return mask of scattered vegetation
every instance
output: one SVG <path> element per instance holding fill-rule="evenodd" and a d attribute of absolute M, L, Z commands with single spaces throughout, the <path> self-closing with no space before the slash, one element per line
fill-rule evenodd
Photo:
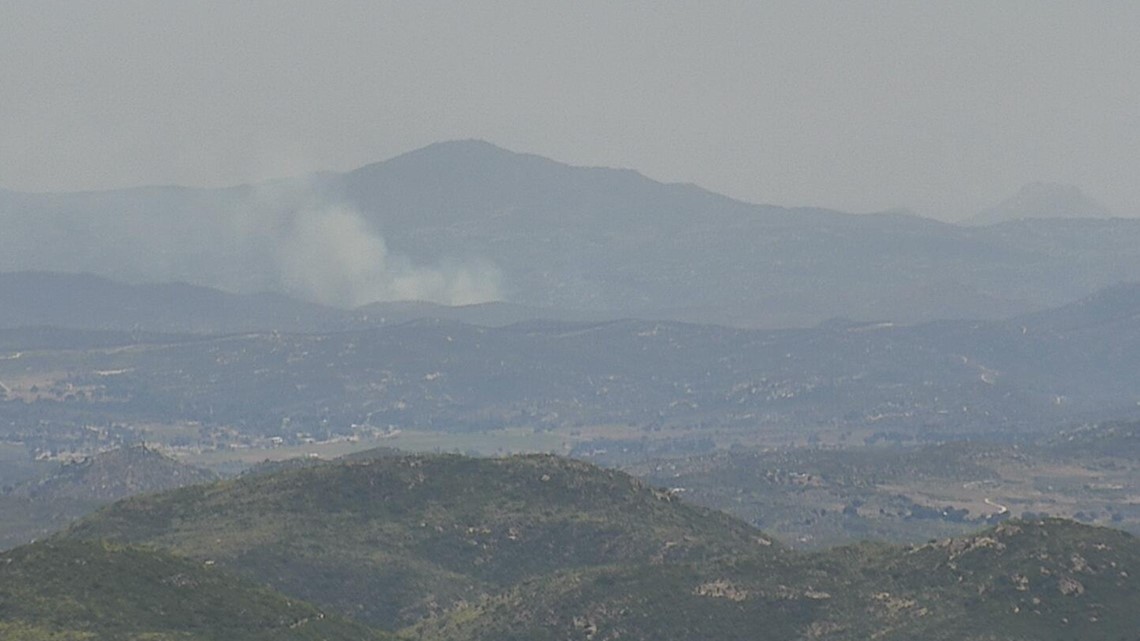
<path fill-rule="evenodd" d="M 544 455 L 483 459 L 446 456 L 360 457 L 355 461 L 306 467 L 129 499 L 116 504 L 71 527 L 66 537 L 161 545 L 198 559 L 215 561 L 283 591 L 378 625 L 395 628 L 510 586 L 523 579 L 562 569 L 610 564 L 680 562 L 762 550 L 774 553 L 781 548 L 755 529 L 724 514 L 689 505 L 622 472 Z"/>
<path fill-rule="evenodd" d="M 218 569 L 155 550 L 117 546 L 106 543 L 56 540 L 25 546 L 0 554 L 0 638 L 26 641 L 358 641 L 387 639 L 383 634 L 324 613 L 310 605 L 261 588 Z"/>
<path fill-rule="evenodd" d="M 751 640 L 826 639 L 833 641 L 922 639 L 931 641 L 1002 640 L 1132 639 L 1140 623 L 1140 614 L 1134 606 L 1140 596 L 1140 583 L 1133 576 L 1140 564 L 1140 544 L 1128 534 L 1055 520 L 1033 522 L 1011 521 L 972 536 L 908 548 L 866 544 L 819 553 L 759 558 L 733 558 L 711 563 L 604 568 L 562 573 L 521 585 L 512 590 L 417 626 L 410 636 L 423 641 L 535 640 L 576 638 L 678 641 L 698 638 Z"/>
<path fill-rule="evenodd" d="M 815 552 L 792 552 L 760 531 L 721 513 L 690 506 L 673 491 L 657 489 L 624 473 L 547 455 L 478 460 L 454 455 L 409 456 L 387 450 L 343 461 L 292 467 L 120 501 L 87 518 L 55 538 L 0 555 L 0 634 L 22 639 L 198 640 L 383 638 L 383 634 L 344 619 L 386 629 L 409 641 L 635 640 L 752 639 L 1048 641 L 1074 638 L 1119 641 L 1140 630 L 1140 543 L 1128 533 L 1059 519 L 1011 519 L 970 535 L 907 546 L 865 543 Z M 879 483 L 916 469 L 903 460 L 897 470 L 879 469 Z M 837 476 L 862 468 L 849 461 L 827 472 Z"/>

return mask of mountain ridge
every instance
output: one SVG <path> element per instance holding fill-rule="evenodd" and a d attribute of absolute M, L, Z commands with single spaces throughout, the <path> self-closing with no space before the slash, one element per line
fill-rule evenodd
<path fill-rule="evenodd" d="M 436 144 L 353 170 L 217 190 L 158 189 L 71 195 L 0 195 L 0 220 L 13 232 L 0 242 L 0 271 L 37 270 L 97 273 L 127 281 L 183 281 L 241 292 L 276 290 L 320 299 L 320 287 L 383 297 L 343 260 L 324 261 L 332 267 L 309 278 L 316 265 L 296 256 L 340 254 L 347 231 L 370 236 L 369 246 L 394 274 L 462 283 L 465 276 L 496 281 L 479 292 L 495 292 L 512 304 L 541 309 L 606 310 L 620 316 L 668 315 L 672 319 L 767 328 L 812 325 L 835 316 L 911 323 L 943 317 L 992 319 L 1060 304 L 1121 280 L 1140 280 L 1140 221 L 1123 219 L 1055 220 L 1033 219 L 983 227 L 964 227 L 895 212 L 867 215 L 746 203 L 686 184 L 657 182 L 631 170 L 577 167 L 475 141 Z M 959 293 L 948 299 L 940 294 L 943 283 Z M 938 283 L 934 292 L 921 288 L 921 283 Z M 369 277 L 389 278 L 382 269 Z"/>
<path fill-rule="evenodd" d="M 292 299 L 280 293 L 234 294 L 213 288 L 181 282 L 129 284 L 88 273 L 76 274 L 38 271 L 0 273 L 0 328 L 20 328 L 40 326 L 71 327 L 96 330 L 138 330 L 168 333 L 234 333 L 256 330 L 311 331 L 353 327 L 354 321 L 352 313 Z"/>

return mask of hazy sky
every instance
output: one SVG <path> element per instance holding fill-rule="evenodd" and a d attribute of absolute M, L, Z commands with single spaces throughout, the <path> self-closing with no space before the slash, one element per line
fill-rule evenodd
<path fill-rule="evenodd" d="M 812 204 L 859 212 L 905 206 L 927 215 L 959 219 L 1035 180 L 1076 183 L 1121 215 L 1140 214 L 1140 8 L 1137 2 L 676 2 L 385 2 L 201 1 L 68 2 L 0 0 L 0 187 L 22 190 L 70 190 L 160 183 L 223 185 L 327 169 L 346 170 L 444 139 L 474 138 L 576 164 L 630 167 L 659 180 L 692 182 L 746 200 L 789 205 Z"/>

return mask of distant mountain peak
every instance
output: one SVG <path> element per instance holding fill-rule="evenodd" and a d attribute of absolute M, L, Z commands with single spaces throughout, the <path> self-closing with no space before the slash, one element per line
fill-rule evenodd
<path fill-rule="evenodd" d="M 437 151 L 443 151 L 477 153 L 516 153 L 486 140 L 475 138 L 468 138 L 466 139 L 458 139 L 439 141 L 428 145 L 410 153 L 422 152 L 430 150 Z"/>
<path fill-rule="evenodd" d="M 1022 186 L 1017 193 L 996 205 L 981 212 L 970 220 L 977 224 L 991 224 L 1008 221 L 1032 218 L 1109 218 L 1114 216 L 1105 206 L 1086 194 L 1076 185 L 1036 181 Z"/>
<path fill-rule="evenodd" d="M 528 155 L 507 149 L 485 140 L 479 139 L 456 139 L 436 142 L 398 155 L 390 160 L 421 156 L 436 158 L 445 157 L 452 157 L 468 159 L 472 158 L 500 156 L 507 157 Z"/>
<path fill-rule="evenodd" d="M 350 173 L 371 173 L 381 168 L 404 167 L 424 169 L 429 167 L 438 169 L 455 165 L 466 167 L 480 164 L 487 165 L 500 165 L 505 163 L 533 161 L 557 166 L 563 164 L 541 156 L 513 151 L 480 139 L 461 139 L 433 143 L 395 156 L 386 160 L 366 165 Z"/>

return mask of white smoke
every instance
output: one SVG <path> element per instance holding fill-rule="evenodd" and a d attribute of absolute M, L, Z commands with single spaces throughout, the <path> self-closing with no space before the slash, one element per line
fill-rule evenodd
<path fill-rule="evenodd" d="M 449 305 L 471 304 L 502 299 L 502 273 L 488 260 L 459 255 L 430 265 L 418 264 L 392 248 L 366 217 L 312 180 L 288 180 L 265 186 L 211 192 L 160 188 L 117 192 L 36 196 L 0 192 L 0 271 L 38 270 L 91 273 L 129 282 L 160 282 L 181 281 L 236 292 L 282 291 L 310 301 L 349 308 L 377 301 L 417 300 Z"/>
<path fill-rule="evenodd" d="M 451 305 L 473 304 L 501 299 L 501 273 L 490 264 L 482 261 L 471 261 L 468 265 L 423 267 L 411 265 L 406 257 L 391 253 L 384 238 L 371 230 L 361 213 L 344 206 L 333 206 L 320 209 L 307 209 L 296 212 L 276 246 L 276 260 L 281 281 L 285 288 L 313 301 L 331 305 L 353 307 L 377 301 L 418 300 Z"/>

